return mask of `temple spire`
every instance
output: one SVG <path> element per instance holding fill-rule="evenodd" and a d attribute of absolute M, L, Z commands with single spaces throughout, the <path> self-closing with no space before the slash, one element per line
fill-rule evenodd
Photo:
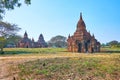
<path fill-rule="evenodd" d="M 28 35 L 26 31 L 25 30 L 24 37 L 28 37 Z"/>
<path fill-rule="evenodd" d="M 39 39 L 43 38 L 42 32 L 39 36 Z"/>
<path fill-rule="evenodd" d="M 32 42 L 34 42 L 34 38 L 32 38 Z"/>
<path fill-rule="evenodd" d="M 70 37 L 70 33 L 68 37 L 69 39 Z"/>
<path fill-rule="evenodd" d="M 82 18 L 82 13 L 80 13 L 80 20 L 84 20 Z"/>
<path fill-rule="evenodd" d="M 93 33 L 92 37 L 95 38 L 94 34 Z"/>
<path fill-rule="evenodd" d="M 80 13 L 80 18 L 77 24 L 77 29 L 78 31 L 82 30 L 86 30 L 86 26 L 82 17 L 82 13 Z"/>

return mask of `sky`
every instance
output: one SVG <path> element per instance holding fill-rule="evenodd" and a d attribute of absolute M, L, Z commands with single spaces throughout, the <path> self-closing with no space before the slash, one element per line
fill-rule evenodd
<path fill-rule="evenodd" d="M 31 5 L 21 4 L 23 5 L 19 8 L 16 8 L 13 10 L 6 11 L 6 13 L 3 20 L 4 21 L 14 24 L 17 24 L 17 26 L 23 29 L 19 32 L 17 33 L 22 36 L 23 36 L 25 31 L 27 31 L 29 39 L 30 38 L 34 38 L 36 42 L 37 41 L 40 34 L 42 33 L 44 37 L 45 41 L 49 41 L 52 37 L 59 35 L 61 35 L 67 37 L 68 37 L 69 33 L 71 35 L 73 35 L 76 29 L 76 26 L 78 21 L 80 17 L 80 12 L 82 12 L 83 19 L 86 25 L 87 31 L 90 31 L 91 35 L 94 34 L 97 40 L 101 42 L 101 43 L 105 43 L 114 40 L 116 40 L 120 42 L 120 0 L 31 0 Z"/>

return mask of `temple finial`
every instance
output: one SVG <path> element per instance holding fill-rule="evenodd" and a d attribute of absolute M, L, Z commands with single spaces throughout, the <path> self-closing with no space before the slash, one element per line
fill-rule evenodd
<path fill-rule="evenodd" d="M 69 39 L 70 37 L 70 33 L 68 37 Z"/>
<path fill-rule="evenodd" d="M 80 12 L 80 20 L 82 20 L 82 12 Z"/>
<path fill-rule="evenodd" d="M 93 33 L 92 37 L 95 38 L 94 34 Z"/>
<path fill-rule="evenodd" d="M 25 31 L 24 36 L 24 37 L 28 37 L 27 31 Z"/>
<path fill-rule="evenodd" d="M 34 42 L 34 38 L 32 36 L 32 42 Z"/>

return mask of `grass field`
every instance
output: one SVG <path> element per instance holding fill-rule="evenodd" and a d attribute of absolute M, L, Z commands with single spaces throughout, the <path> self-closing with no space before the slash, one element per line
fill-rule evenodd
<path fill-rule="evenodd" d="M 8 71 L 10 73 L 6 76 L 5 77 L 9 76 L 16 80 L 119 80 L 120 78 L 120 50 L 119 48 L 117 49 L 103 48 L 101 53 L 95 53 L 91 54 L 87 53 L 79 53 L 67 52 L 67 50 L 63 48 L 23 48 L 7 48 L 3 50 L 5 50 L 5 54 L 4 55 L 0 55 L 1 57 L 1 61 L 7 61 L 8 59 L 11 61 L 7 63 L 11 63 L 10 64 Z M 4 78 L 0 78 L 0 80 L 5 80 L 3 79 L 8 80 Z M 14 64 L 14 61 L 15 62 L 17 63 Z M 9 80 L 10 80 L 10 78 L 8 79 Z"/>
<path fill-rule="evenodd" d="M 50 53 L 54 54 L 59 52 L 63 52 L 68 51 L 64 48 L 5 48 L 4 50 L 5 54 L 4 55 L 6 54 L 7 55 L 13 54 L 11 55 L 16 54 L 45 54 L 49 53 L 52 54 Z"/>

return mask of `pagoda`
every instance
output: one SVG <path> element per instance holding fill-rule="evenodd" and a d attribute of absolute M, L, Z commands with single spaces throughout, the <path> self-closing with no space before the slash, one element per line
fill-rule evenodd
<path fill-rule="evenodd" d="M 24 37 L 18 42 L 17 47 L 24 48 L 43 48 L 47 47 L 47 43 L 46 43 L 42 34 L 40 34 L 40 35 L 37 42 L 34 41 L 34 38 L 30 39 L 29 40 L 28 35 L 26 31 L 25 30 Z"/>
<path fill-rule="evenodd" d="M 80 13 L 80 18 L 77 24 L 77 28 L 73 35 L 71 36 L 69 35 L 67 40 L 68 46 L 68 51 L 73 52 L 87 53 L 98 52 L 100 51 L 100 42 L 98 42 L 93 33 L 92 37 L 90 33 L 91 32 L 87 32 L 85 23 L 82 17 L 82 13 Z"/>
<path fill-rule="evenodd" d="M 42 34 L 40 34 L 39 38 L 37 44 L 38 42 L 38 47 L 47 47 L 47 43 L 46 43 Z"/>
<path fill-rule="evenodd" d="M 26 31 L 25 30 L 24 37 L 19 41 L 18 46 L 18 47 L 27 48 L 31 47 L 31 39 L 28 38 L 28 35 Z"/>

